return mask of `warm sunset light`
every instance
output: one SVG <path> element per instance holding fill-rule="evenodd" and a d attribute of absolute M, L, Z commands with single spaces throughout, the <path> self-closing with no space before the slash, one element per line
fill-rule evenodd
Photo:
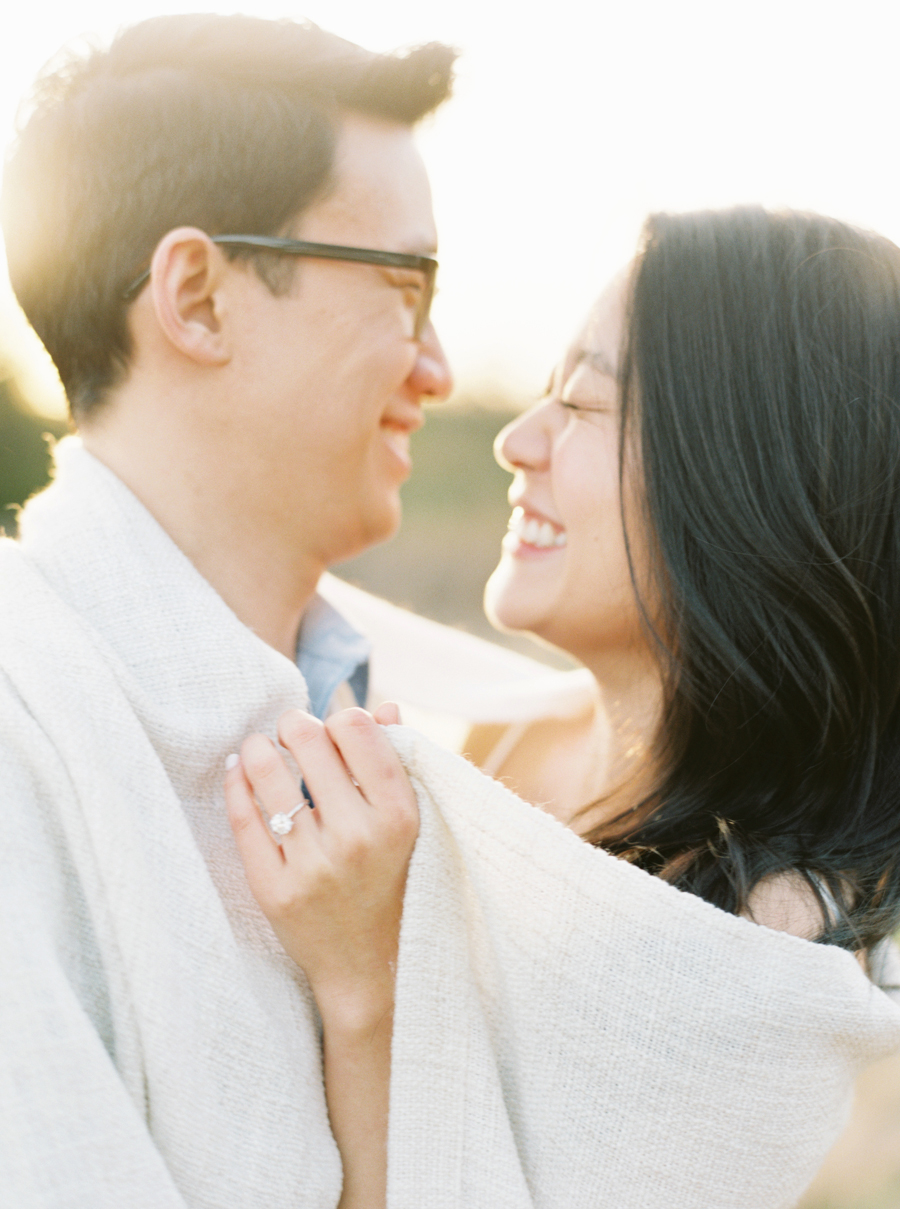
<path fill-rule="evenodd" d="M 893 0 L 763 0 L 750 5 L 703 0 L 596 3 L 561 0 L 551 6 L 513 6 L 492 0 L 443 0 L 425 5 L 405 0 L 374 4 L 360 0 L 248 0 L 236 7 L 264 16 L 305 16 L 374 50 L 438 39 L 461 50 L 456 97 L 420 135 L 433 180 L 441 243 L 440 294 L 435 319 L 462 386 L 491 383 L 522 399 L 540 389 L 553 361 L 594 294 L 633 248 L 642 218 L 649 209 L 715 207 L 748 200 L 825 211 L 900 238 L 896 156 L 896 53 L 900 6 Z M 78 3 L 38 0 L 7 19 L 0 90 L 0 123 L 10 132 L 15 105 L 40 67 L 62 44 L 85 35 L 105 41 L 117 27 L 157 13 L 222 7 L 191 0 L 92 0 Z M 2 344 L 47 408 L 56 390 L 5 290 L 0 307 Z"/>
<path fill-rule="evenodd" d="M 0 1201 L 13 1207 L 389 1209 L 900 1209 L 900 174 L 897 151 L 900 0 L 10 0 L 0 47 L 0 187 L 0 899 Z"/>

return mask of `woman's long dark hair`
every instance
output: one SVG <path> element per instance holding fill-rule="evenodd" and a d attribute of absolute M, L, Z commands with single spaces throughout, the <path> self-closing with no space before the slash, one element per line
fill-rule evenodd
<path fill-rule="evenodd" d="M 608 831 L 589 838 L 730 912 L 746 911 L 751 890 L 769 874 L 799 873 L 817 896 L 827 922 L 819 939 L 853 949 L 870 948 L 900 922 L 900 249 L 882 238 L 817 215 L 740 210 L 650 217 L 632 279 L 630 313 L 622 366 L 623 454 L 638 448 L 653 569 L 645 608 L 664 672 L 665 702 L 657 754 L 661 773 L 651 799 Z"/>

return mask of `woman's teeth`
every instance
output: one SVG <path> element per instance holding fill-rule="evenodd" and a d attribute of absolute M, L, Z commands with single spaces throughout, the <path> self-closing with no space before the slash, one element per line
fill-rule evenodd
<path fill-rule="evenodd" d="M 541 522 L 534 518 L 526 518 L 523 510 L 518 507 L 513 511 L 509 524 L 509 530 L 522 542 L 540 549 L 556 547 L 564 547 L 566 543 L 566 532 L 557 529 L 547 521 Z"/>

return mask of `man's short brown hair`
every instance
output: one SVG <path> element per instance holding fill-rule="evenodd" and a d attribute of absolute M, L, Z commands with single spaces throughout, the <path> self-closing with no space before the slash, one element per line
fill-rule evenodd
<path fill-rule="evenodd" d="M 96 407 L 126 371 L 131 351 L 123 291 L 131 279 L 146 266 L 159 239 L 175 226 L 194 225 L 209 233 L 279 234 L 329 186 L 342 109 L 412 124 L 439 105 L 449 92 L 454 51 L 437 43 L 385 56 L 371 53 L 311 25 L 241 16 L 187 15 L 154 18 L 121 32 L 109 49 L 74 58 L 38 80 L 30 116 L 12 150 L 4 178 L 2 216 L 11 280 L 20 304 L 54 360 L 76 418 Z"/>

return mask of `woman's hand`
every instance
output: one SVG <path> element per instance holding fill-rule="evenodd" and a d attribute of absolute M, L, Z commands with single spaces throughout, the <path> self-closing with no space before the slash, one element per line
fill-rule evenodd
<path fill-rule="evenodd" d="M 240 763 L 226 774 L 225 791 L 230 820 L 252 892 L 290 957 L 304 970 L 320 1007 L 344 1005 L 349 1017 L 371 1004 L 369 1015 L 375 1014 L 377 993 L 388 991 L 392 1001 L 393 976 L 407 867 L 417 835 L 418 815 L 415 795 L 396 754 L 376 720 L 360 708 L 335 713 L 325 724 L 298 710 L 287 712 L 279 721 L 279 740 L 294 758 L 315 805 L 295 813 L 291 830 L 276 842 L 256 807 L 257 800 L 268 817 L 290 812 L 304 797 L 276 746 L 265 735 L 251 735 L 242 746 Z M 397 708 L 388 706 L 377 715 L 381 721 L 395 721 Z"/>
<path fill-rule="evenodd" d="M 325 1088 L 332 1128 L 343 1161 L 344 1179 L 339 1209 L 383 1209 L 386 1201 L 387 1133 L 394 976 L 406 873 L 418 830 L 416 797 L 395 753 L 379 725 L 398 721 L 396 707 L 386 706 L 372 717 L 359 708 L 333 715 L 325 724 L 294 710 L 279 719 L 279 738 L 296 762 L 314 802 L 293 816 L 294 826 L 277 843 L 258 812 L 257 801 L 269 817 L 290 812 L 303 797 L 297 781 L 273 743 L 262 735 L 251 736 L 243 744 L 240 761 L 226 773 L 225 792 L 229 815 L 250 888 L 285 949 L 307 975 L 322 1017 Z"/>

